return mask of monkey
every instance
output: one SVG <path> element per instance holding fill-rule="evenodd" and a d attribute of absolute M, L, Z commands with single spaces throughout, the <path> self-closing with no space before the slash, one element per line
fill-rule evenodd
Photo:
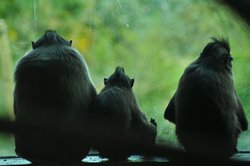
<path fill-rule="evenodd" d="M 106 157 L 113 161 L 122 160 L 126 159 L 130 155 L 137 149 L 133 149 L 136 145 L 141 146 L 154 146 L 157 133 L 157 124 L 155 119 L 151 118 L 150 123 L 147 119 L 144 113 L 140 109 L 137 103 L 136 97 L 134 95 L 132 88 L 134 84 L 134 79 L 130 79 L 125 73 L 124 68 L 117 66 L 113 74 L 108 78 L 104 78 L 104 87 L 97 96 L 93 103 L 89 118 L 92 122 L 91 127 L 92 125 L 94 133 L 92 133 L 97 139 L 92 143 L 93 147 L 98 150 L 101 157 Z"/>
<path fill-rule="evenodd" d="M 171 99 L 164 113 L 164 118 L 168 120 L 176 125 L 176 136 L 187 152 L 195 154 L 217 158 L 230 158 L 237 150 L 237 142 L 240 132 L 248 130 L 248 121 L 244 112 L 244 108 L 236 91 L 234 85 L 232 70 L 232 64 L 233 58 L 230 52 L 230 46 L 228 40 L 223 38 L 212 38 L 212 42 L 208 43 L 203 49 L 198 58 L 187 67 L 181 77 L 176 91 L 174 95 Z"/>
<path fill-rule="evenodd" d="M 74 162 L 80 162 L 82 158 L 86 156 L 90 150 L 90 146 L 83 132 L 84 131 L 90 106 L 97 93 L 94 85 L 91 79 L 87 64 L 82 56 L 77 50 L 72 47 L 72 41 L 67 41 L 54 30 L 49 30 L 35 42 L 32 42 L 32 50 L 27 53 L 18 61 L 14 75 L 15 82 L 14 95 L 14 103 L 15 123 L 20 124 L 24 123 L 35 127 L 39 126 L 42 130 L 29 133 L 15 133 L 15 143 L 17 155 L 33 162 L 59 162 L 63 163 Z"/>

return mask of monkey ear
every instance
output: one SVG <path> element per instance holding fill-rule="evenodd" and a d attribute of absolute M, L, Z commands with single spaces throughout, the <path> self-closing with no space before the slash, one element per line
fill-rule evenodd
<path fill-rule="evenodd" d="M 104 85 L 107 85 L 108 79 L 106 78 L 104 78 Z"/>
<path fill-rule="evenodd" d="M 70 45 L 71 47 L 72 45 L 72 40 L 69 41 Z"/>
<path fill-rule="evenodd" d="M 31 43 L 32 45 L 33 50 L 34 48 L 35 44 L 36 43 L 32 41 Z"/>
<path fill-rule="evenodd" d="M 130 86 L 133 87 L 134 83 L 134 79 L 131 79 L 130 82 Z"/>

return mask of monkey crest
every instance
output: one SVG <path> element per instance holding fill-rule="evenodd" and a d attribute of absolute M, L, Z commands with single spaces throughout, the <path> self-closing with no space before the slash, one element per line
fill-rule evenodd
<path fill-rule="evenodd" d="M 225 70 L 231 71 L 232 65 L 231 61 L 232 63 L 233 58 L 230 53 L 230 47 L 229 43 L 226 39 L 222 38 L 216 39 L 218 38 L 212 38 L 213 41 L 207 44 L 201 53 L 198 59 L 198 61 L 202 61 L 206 64 L 207 64 L 206 66 L 214 68 L 227 69 Z"/>
<path fill-rule="evenodd" d="M 46 31 L 44 35 L 35 42 L 32 41 L 32 48 L 35 49 L 39 47 L 55 45 L 59 44 L 64 45 L 71 46 L 72 44 L 72 40 L 68 41 L 67 41 L 59 35 L 55 32 L 57 31 L 51 30 L 47 30 L 49 31 Z"/>
<path fill-rule="evenodd" d="M 119 86 L 128 88 L 132 88 L 134 84 L 134 79 L 130 79 L 125 73 L 124 68 L 118 66 L 113 74 L 108 78 L 104 78 L 104 82 L 105 86 Z"/>

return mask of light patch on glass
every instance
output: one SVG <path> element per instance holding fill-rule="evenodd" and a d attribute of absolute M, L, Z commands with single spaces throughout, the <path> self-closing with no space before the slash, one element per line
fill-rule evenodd
<path fill-rule="evenodd" d="M 106 158 L 102 158 L 98 156 L 89 156 L 85 157 L 82 161 L 82 162 L 89 163 L 99 163 L 108 161 L 108 159 Z"/>

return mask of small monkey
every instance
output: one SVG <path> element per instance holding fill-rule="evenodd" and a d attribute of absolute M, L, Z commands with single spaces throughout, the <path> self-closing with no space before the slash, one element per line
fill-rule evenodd
<path fill-rule="evenodd" d="M 94 134 L 98 139 L 94 141 L 93 145 L 99 152 L 102 157 L 107 157 L 111 160 L 118 160 L 123 159 L 127 157 L 132 154 L 134 145 L 152 146 L 155 144 L 155 140 L 157 132 L 157 124 L 153 118 L 149 123 L 146 117 L 140 110 L 133 92 L 132 88 L 134 84 L 134 79 L 130 79 L 125 73 L 124 69 L 121 67 L 116 67 L 115 71 L 109 78 L 105 78 L 104 81 L 105 86 L 97 96 L 93 104 L 90 119 L 93 120 L 93 125 L 95 129 L 95 133 Z"/>

